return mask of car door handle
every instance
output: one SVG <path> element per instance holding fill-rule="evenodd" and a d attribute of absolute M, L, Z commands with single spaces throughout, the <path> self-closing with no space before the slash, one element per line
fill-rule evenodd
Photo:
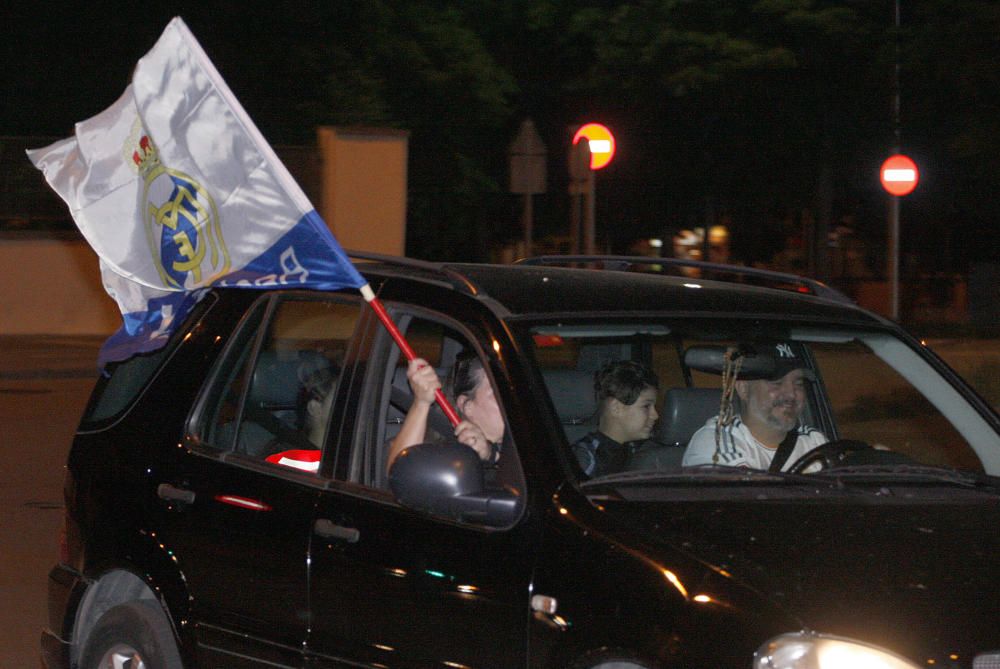
<path fill-rule="evenodd" d="M 194 491 L 182 488 L 166 483 L 161 483 L 157 488 L 157 495 L 162 499 L 170 501 L 178 501 L 188 504 L 192 504 L 195 500 L 196 495 Z"/>
<path fill-rule="evenodd" d="M 360 532 L 355 528 L 345 527 L 334 523 L 328 519 L 321 518 L 315 521 L 314 526 L 314 530 L 316 534 L 322 537 L 342 540 L 348 543 L 356 543 L 360 537 Z"/>

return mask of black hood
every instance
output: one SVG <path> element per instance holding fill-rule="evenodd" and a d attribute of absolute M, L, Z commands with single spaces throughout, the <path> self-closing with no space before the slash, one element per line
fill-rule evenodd
<path fill-rule="evenodd" d="M 755 591 L 812 630 L 854 638 L 891 649 L 922 664 L 934 658 L 937 666 L 954 666 L 944 660 L 954 653 L 964 660 L 957 666 L 971 666 L 970 654 L 1000 649 L 1000 502 L 996 496 L 961 493 L 960 500 L 950 494 L 927 500 L 874 496 L 835 500 L 762 500 L 731 502 L 604 503 L 604 508 L 626 526 L 655 542 L 664 552 L 654 557 L 667 562 L 676 550 L 731 576 L 729 582 Z"/>

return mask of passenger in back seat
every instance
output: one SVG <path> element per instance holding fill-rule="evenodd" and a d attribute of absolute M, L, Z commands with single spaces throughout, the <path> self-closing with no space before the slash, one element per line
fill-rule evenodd
<path fill-rule="evenodd" d="M 335 395 L 334 391 L 339 376 L 336 370 L 329 366 L 319 366 L 303 364 L 299 370 L 300 388 L 296 403 L 296 422 L 298 429 L 291 429 L 280 433 L 268 443 L 265 452 L 269 453 L 267 461 L 313 472 L 317 472 L 333 400 Z"/>
<path fill-rule="evenodd" d="M 638 362 L 625 360 L 610 362 L 596 372 L 594 387 L 598 404 L 599 417 L 598 430 L 583 437 L 572 446 L 579 465 L 587 476 L 596 477 L 618 472 L 624 469 L 635 443 L 649 439 L 658 416 L 655 406 L 659 384 L 658 378 L 650 369 Z"/>
<path fill-rule="evenodd" d="M 338 375 L 331 367 L 323 367 L 307 373 L 302 381 L 301 395 L 299 401 L 299 422 L 309 440 L 318 448 L 322 448 Z"/>

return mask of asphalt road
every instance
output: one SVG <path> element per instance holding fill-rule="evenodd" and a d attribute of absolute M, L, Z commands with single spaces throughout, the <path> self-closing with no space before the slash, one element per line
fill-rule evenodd
<path fill-rule="evenodd" d="M 63 471 L 68 446 L 96 376 L 96 354 L 101 340 L 64 337 L 0 337 L 0 460 L 4 463 L 0 473 L 0 669 L 38 668 L 38 642 L 41 629 L 47 622 L 46 584 L 48 571 L 58 558 L 63 503 L 62 498 Z M 995 407 L 1000 407 L 1000 340 L 936 340 L 927 343 L 952 366 L 969 379 Z"/>
<path fill-rule="evenodd" d="M 0 337 L 0 459 L 4 463 L 0 473 L 0 669 L 38 668 L 39 634 L 47 619 L 46 583 L 48 571 L 58 558 L 63 505 L 62 494 L 63 472 L 67 450 L 78 420 L 96 377 L 96 354 L 99 340 L 62 338 L 20 338 Z"/>

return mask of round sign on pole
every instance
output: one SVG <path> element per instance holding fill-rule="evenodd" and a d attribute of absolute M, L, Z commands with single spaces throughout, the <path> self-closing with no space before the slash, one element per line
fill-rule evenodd
<path fill-rule="evenodd" d="M 893 196 L 904 196 L 913 192 L 917 185 L 919 178 L 919 173 L 915 162 L 907 156 L 902 154 L 896 154 L 889 157 L 882 165 L 880 171 L 880 178 L 883 188 Z"/>
<path fill-rule="evenodd" d="M 590 165 L 590 170 L 600 170 L 611 162 L 615 152 L 615 142 L 614 137 L 608 128 L 601 124 L 595 123 L 588 123 L 578 129 L 573 138 L 573 144 L 576 145 L 580 140 L 585 138 L 588 142 L 591 154 Z"/>

